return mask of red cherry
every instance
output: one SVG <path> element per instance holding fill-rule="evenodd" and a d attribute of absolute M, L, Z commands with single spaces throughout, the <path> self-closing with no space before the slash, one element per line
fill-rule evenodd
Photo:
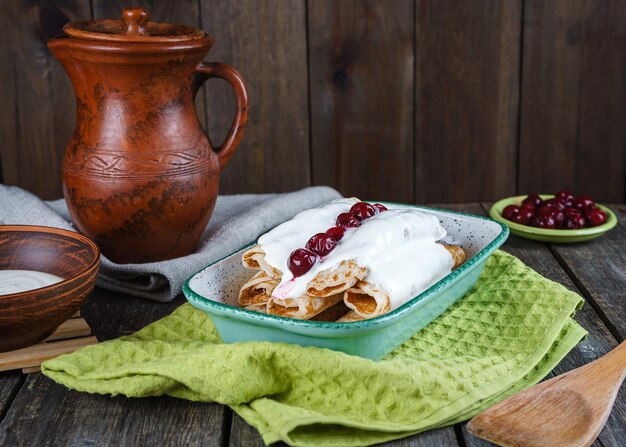
<path fill-rule="evenodd" d="M 580 229 L 585 228 L 586 224 L 585 218 L 581 215 L 571 215 L 566 218 L 564 225 L 564 229 Z"/>
<path fill-rule="evenodd" d="M 338 241 L 342 239 L 344 235 L 345 231 L 345 229 L 341 227 L 337 226 L 335 226 L 330 228 L 325 232 L 336 241 Z"/>
<path fill-rule="evenodd" d="M 543 205 L 548 205 L 561 211 L 565 209 L 566 207 L 565 203 L 559 199 L 555 198 L 553 198 L 546 200 Z"/>
<path fill-rule="evenodd" d="M 532 220 L 531 223 L 532 226 L 542 228 L 548 229 L 552 229 L 556 228 L 556 223 L 553 217 L 549 215 L 535 215 Z"/>
<path fill-rule="evenodd" d="M 523 225 L 527 225 L 530 220 L 533 216 L 531 212 L 530 217 L 525 213 L 519 212 L 521 213 L 514 214 L 511 218 L 510 220 L 515 223 Z"/>
<path fill-rule="evenodd" d="M 295 277 L 298 277 L 303 275 L 311 269 L 318 259 L 317 255 L 312 252 L 304 248 L 300 248 L 293 251 L 290 256 L 288 260 L 288 267 Z"/>
<path fill-rule="evenodd" d="M 372 206 L 376 209 L 377 213 L 381 213 L 388 210 L 389 209 L 385 206 L 379 203 L 374 204 Z"/>
<path fill-rule="evenodd" d="M 529 210 L 533 212 L 536 210 L 536 206 L 532 203 L 524 203 L 520 208 L 520 212 L 524 210 Z"/>
<path fill-rule="evenodd" d="M 589 227 L 593 227 L 601 225 L 605 223 L 607 219 L 605 212 L 598 208 L 591 208 L 586 211 L 585 215 L 587 223 Z"/>
<path fill-rule="evenodd" d="M 549 215 L 555 220 L 556 226 L 557 228 L 561 228 L 565 222 L 566 216 L 564 212 L 559 210 L 553 210 Z"/>
<path fill-rule="evenodd" d="M 537 194 L 529 194 L 522 202 L 523 204 L 530 203 L 531 203 L 536 206 L 539 206 L 543 201 L 539 195 Z"/>
<path fill-rule="evenodd" d="M 578 208 L 573 207 L 569 207 L 564 210 L 563 211 L 566 217 L 573 215 L 582 216 L 582 211 Z"/>
<path fill-rule="evenodd" d="M 350 209 L 350 213 L 361 221 L 362 221 L 377 214 L 376 210 L 373 206 L 366 202 L 358 202 L 353 205 Z"/>
<path fill-rule="evenodd" d="M 520 212 L 520 207 L 515 205 L 508 205 L 503 209 L 502 214 L 503 217 L 508 220 L 512 220 L 512 217 Z"/>
<path fill-rule="evenodd" d="M 574 198 L 574 196 L 570 191 L 564 190 L 560 190 L 562 191 L 558 191 L 555 195 L 555 198 L 560 200 L 561 201 L 566 204 L 573 202 Z"/>
<path fill-rule="evenodd" d="M 554 209 L 555 209 L 553 205 L 545 202 L 538 207 L 537 208 L 535 213 L 536 215 L 540 215 L 542 216 L 551 214 Z"/>
<path fill-rule="evenodd" d="M 573 206 L 584 210 L 585 208 L 594 207 L 596 203 L 592 200 L 590 196 L 586 195 L 582 195 L 576 197 L 573 202 Z"/>
<path fill-rule="evenodd" d="M 347 213 L 340 213 L 336 220 L 336 225 L 345 228 L 355 228 L 361 226 L 361 221 L 351 213 L 345 212 Z"/>
<path fill-rule="evenodd" d="M 329 254 L 337 245 L 337 241 L 333 237 L 328 234 L 324 233 L 317 233 L 308 240 L 305 247 L 312 252 L 320 256 L 325 256 Z"/>
<path fill-rule="evenodd" d="M 534 216 L 534 205 L 529 206 L 525 205 L 520 208 L 519 213 L 513 216 L 511 220 L 516 223 L 521 223 L 519 224 L 527 225 L 531 220 Z"/>

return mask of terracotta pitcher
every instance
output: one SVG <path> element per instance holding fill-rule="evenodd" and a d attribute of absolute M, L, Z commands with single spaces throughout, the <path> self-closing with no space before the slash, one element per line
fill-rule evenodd
<path fill-rule="evenodd" d="M 72 219 L 80 231 L 94 240 L 109 259 L 121 263 L 157 261 L 187 255 L 193 251 L 212 213 L 217 197 L 219 176 L 241 140 L 247 120 L 248 101 L 243 79 L 235 69 L 226 64 L 202 62 L 214 42 L 213 37 L 198 29 L 179 25 L 150 22 L 148 12 L 140 7 L 123 9 L 121 20 L 100 20 L 72 22 L 64 26 L 65 36 L 49 40 L 48 46 L 64 67 L 73 83 L 77 104 L 76 129 L 66 149 L 63 164 L 63 191 Z M 218 147 L 212 147 L 197 118 L 194 98 L 201 84 L 209 78 L 223 78 L 234 87 L 237 107 L 236 115 L 225 141 Z"/>

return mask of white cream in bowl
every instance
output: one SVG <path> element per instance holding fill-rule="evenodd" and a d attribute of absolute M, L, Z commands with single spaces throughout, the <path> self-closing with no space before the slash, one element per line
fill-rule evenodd
<path fill-rule="evenodd" d="M 51 274 L 45 272 L 29 270 L 0 270 L 0 295 L 14 294 L 47 286 L 63 281 L 61 277 Z"/>

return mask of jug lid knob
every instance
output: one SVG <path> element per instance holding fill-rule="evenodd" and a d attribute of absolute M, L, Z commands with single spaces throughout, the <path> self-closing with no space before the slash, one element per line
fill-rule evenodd
<path fill-rule="evenodd" d="M 85 40 L 105 42 L 136 43 L 142 42 L 147 43 L 174 44 L 178 42 L 188 42 L 196 40 L 213 41 L 204 31 L 188 26 L 150 21 L 150 13 L 142 7 L 129 7 L 122 9 L 121 19 L 80 20 L 68 23 L 62 28 L 69 37 Z"/>
<path fill-rule="evenodd" d="M 131 7 L 122 9 L 123 34 L 131 36 L 139 36 L 148 35 L 146 27 L 150 17 L 149 12 L 145 9 L 141 7 Z"/>

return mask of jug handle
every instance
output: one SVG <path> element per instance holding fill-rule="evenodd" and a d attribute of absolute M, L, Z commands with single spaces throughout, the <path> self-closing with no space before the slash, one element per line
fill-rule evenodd
<path fill-rule="evenodd" d="M 242 77 L 238 71 L 228 64 L 216 62 L 201 62 L 194 71 L 200 75 L 199 81 L 196 85 L 196 91 L 207 80 L 213 78 L 218 78 L 223 79 L 230 83 L 234 90 L 236 101 L 236 115 L 228 133 L 221 145 L 215 149 L 218 157 L 221 173 L 243 138 L 248 119 L 248 100 L 247 91 Z"/>

